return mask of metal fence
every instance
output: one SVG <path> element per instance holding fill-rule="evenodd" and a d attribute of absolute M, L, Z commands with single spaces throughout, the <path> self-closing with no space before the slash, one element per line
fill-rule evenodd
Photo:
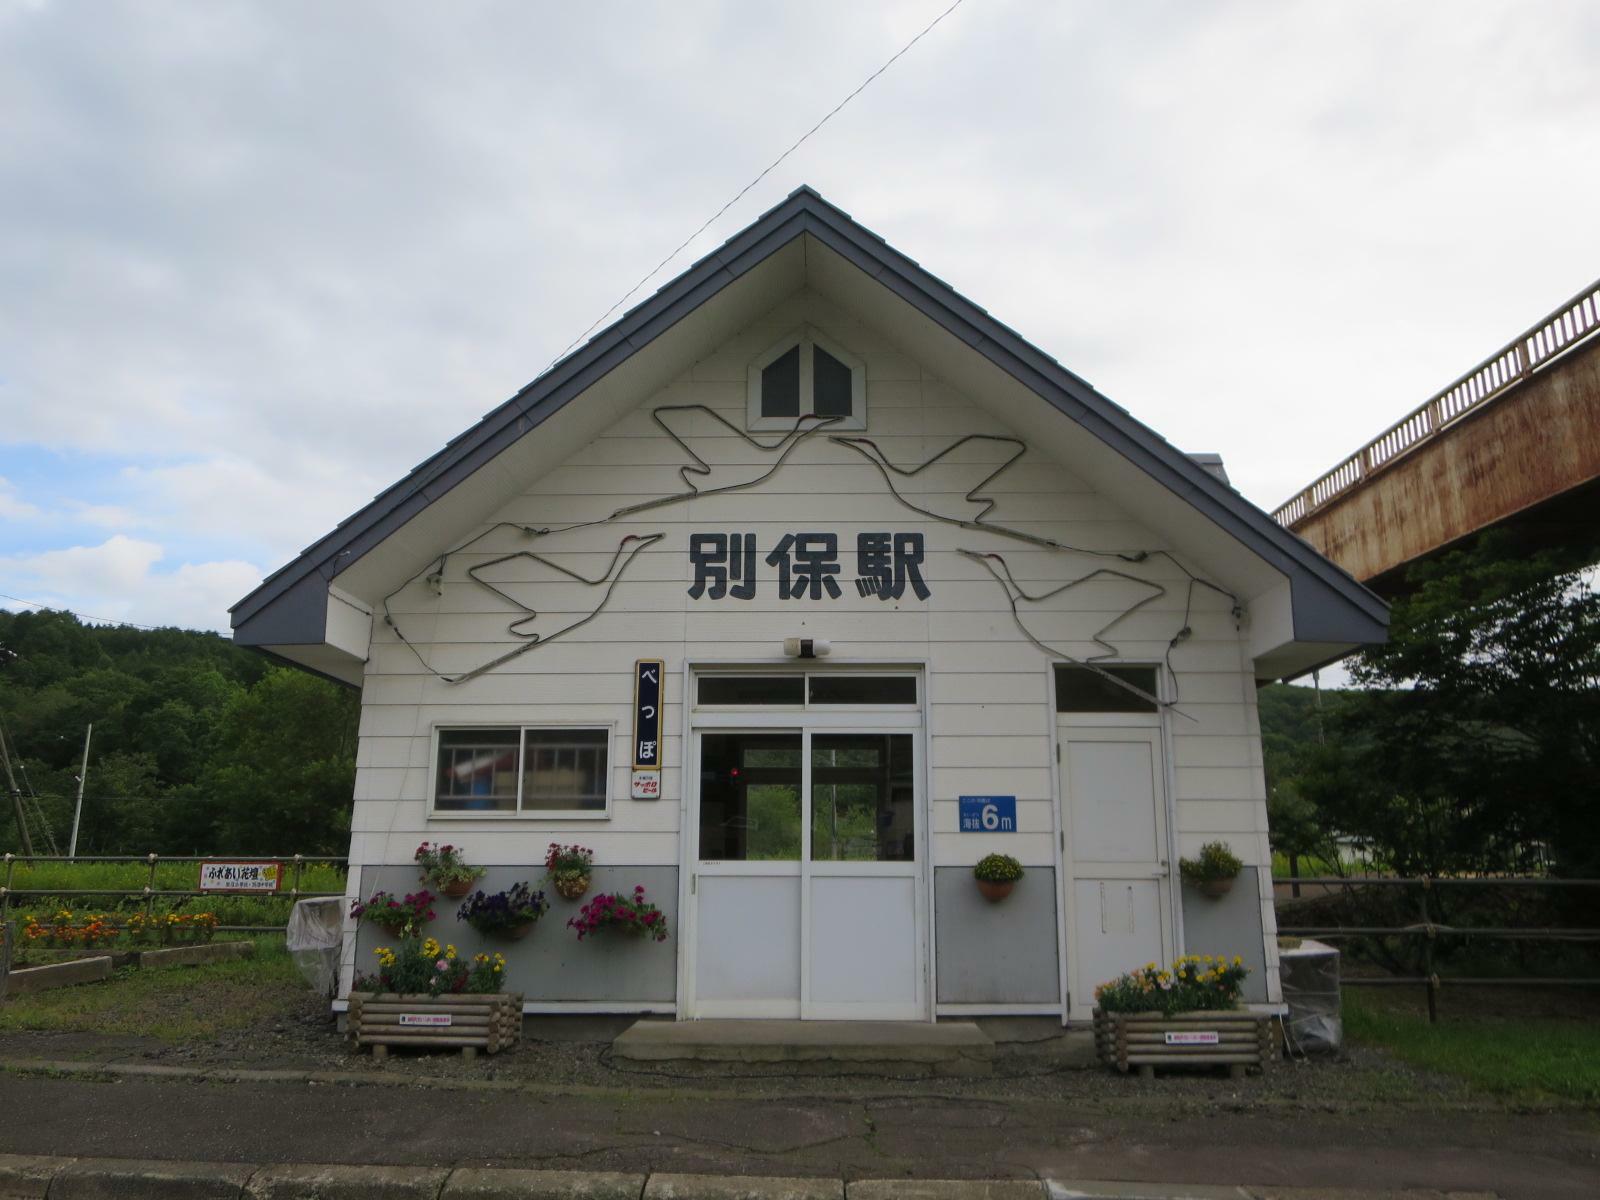
<path fill-rule="evenodd" d="M 1600 977 L 1496 976 L 1472 976 L 1440 975 L 1434 968 L 1435 951 L 1440 939 L 1458 937 L 1507 942 L 1600 943 L 1600 928 L 1561 927 L 1557 928 L 1475 926 L 1450 925 L 1437 914 L 1438 896 L 1445 889 L 1600 889 L 1600 879 L 1560 879 L 1537 877 L 1433 877 L 1333 876 L 1275 880 L 1280 884 L 1291 881 L 1298 889 L 1321 886 L 1333 889 L 1326 896 L 1368 888 L 1408 887 L 1418 889 L 1418 922 L 1396 926 L 1279 926 L 1279 936 L 1316 938 L 1330 941 L 1354 937 L 1422 937 L 1423 974 L 1417 976 L 1343 977 L 1343 987 L 1412 986 L 1426 988 L 1429 1022 L 1437 1022 L 1438 993 L 1445 985 L 1486 987 L 1511 986 L 1530 988 L 1600 987 Z M 1300 896 L 1300 903 L 1317 898 Z"/>
<path fill-rule="evenodd" d="M 1600 280 L 1596 281 L 1500 350 L 1456 380 L 1280 506 L 1271 514 L 1278 523 L 1291 528 L 1315 511 L 1363 483 L 1366 478 L 1442 432 L 1450 424 L 1545 369 L 1574 346 L 1600 334 Z"/>
<path fill-rule="evenodd" d="M 314 864 L 335 864 L 347 870 L 347 858 L 340 856 L 275 855 L 249 856 L 187 856 L 150 854 L 142 856 L 99 856 L 19 855 L 7 853 L 3 857 L 3 876 L 0 880 L 0 924 L 4 923 L 9 913 L 28 899 L 46 899 L 58 897 L 111 897 L 142 900 L 145 914 L 150 916 L 158 899 L 179 898 L 286 900 L 291 904 L 299 899 L 341 897 L 345 893 L 303 889 L 305 868 Z M 144 885 L 136 888 L 88 887 L 38 887 L 17 889 L 14 885 L 17 864 L 63 863 L 84 864 L 98 863 L 143 864 L 147 869 Z M 275 892 L 233 892 L 198 888 L 201 864 L 240 862 L 276 862 L 292 871 L 290 885 Z M 174 863 L 194 863 L 196 887 L 188 889 L 156 888 L 159 867 Z M 286 924 L 267 925 L 218 925 L 218 931 L 258 933 L 285 932 Z"/>

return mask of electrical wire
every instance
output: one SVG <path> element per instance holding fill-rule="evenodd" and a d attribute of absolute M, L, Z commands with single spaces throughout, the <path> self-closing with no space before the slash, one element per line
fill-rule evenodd
<path fill-rule="evenodd" d="M 0 599 L 8 600 L 43 610 L 65 612 L 81 620 L 117 626 L 127 626 L 140 629 L 155 631 L 173 626 L 158 626 L 141 624 L 123 619 L 116 619 L 93 616 L 72 610 L 0 593 Z"/>
<path fill-rule="evenodd" d="M 543 376 L 572 350 L 583 342 L 606 320 L 740 200 L 797 150 L 855 98 L 960 6 L 966 0 L 956 0 L 897 51 L 858 86 L 840 101 L 676 247 L 553 359 L 536 378 Z"/>

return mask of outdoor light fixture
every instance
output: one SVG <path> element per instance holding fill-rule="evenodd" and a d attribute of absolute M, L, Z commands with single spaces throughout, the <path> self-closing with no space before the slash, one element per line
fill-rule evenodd
<path fill-rule="evenodd" d="M 783 651 L 786 657 L 808 659 L 825 657 L 831 652 L 831 644 L 826 640 L 796 637 L 783 639 Z"/>

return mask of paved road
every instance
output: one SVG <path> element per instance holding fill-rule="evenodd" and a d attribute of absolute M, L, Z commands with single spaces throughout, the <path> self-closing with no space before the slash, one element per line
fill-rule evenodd
<path fill-rule="evenodd" d="M 1594 1114 L 1522 1115 L 1491 1111 L 1435 1112 L 1384 1109 L 1372 1114 L 1234 1111 L 1224 1104 L 1199 1114 L 1152 1104 L 1149 1113 L 1105 1115 L 1081 1104 L 930 1096 L 829 1098 L 826 1080 L 805 1080 L 806 1094 L 785 1098 L 616 1090 L 567 1093 L 141 1079 L 101 1081 L 0 1073 L 0 1152 L 230 1161 L 431 1164 L 862 1177 L 1056 1177 L 1373 1189 L 1412 1188 L 1494 1192 L 1511 1200 L 1591 1200 L 1600 1193 L 1600 1127 Z"/>

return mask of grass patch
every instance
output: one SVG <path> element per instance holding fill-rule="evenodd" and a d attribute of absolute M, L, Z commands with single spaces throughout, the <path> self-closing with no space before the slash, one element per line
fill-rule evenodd
<path fill-rule="evenodd" d="M 139 862 L 117 863 L 81 862 L 13 863 L 9 887 L 14 891 L 47 893 L 12 898 L 6 916 L 20 925 L 29 914 L 44 918 L 62 907 L 76 912 L 128 912 L 144 908 L 143 900 L 113 894 L 119 891 L 140 892 L 150 881 L 149 865 Z M 269 925 L 286 923 L 292 901 L 286 896 L 208 895 L 188 897 L 160 897 L 153 902 L 153 911 L 211 911 L 223 925 Z M 192 891 L 198 886 L 199 864 L 193 861 L 158 861 L 154 886 L 156 891 Z M 346 871 L 333 863 L 306 864 L 298 886 L 301 892 L 344 892 Z M 109 890 L 105 895 L 60 895 L 58 891 L 102 888 Z M 285 871 L 284 888 L 295 886 L 292 864 Z M 0 866 L 0 883 L 4 882 L 4 868 Z"/>
<path fill-rule="evenodd" d="M 1476 1088 L 1510 1099 L 1540 1101 L 1555 1099 L 1592 1105 L 1600 1104 L 1600 1029 L 1588 1022 L 1564 1018 L 1449 1018 L 1430 1026 L 1425 1016 L 1387 1008 L 1355 989 L 1347 989 L 1342 1000 L 1346 1034 L 1355 1042 L 1382 1047 L 1407 1063 L 1461 1078 Z"/>
<path fill-rule="evenodd" d="M 0 1032 L 34 1031 L 149 1036 L 169 1043 L 201 1039 L 258 1025 L 291 1014 L 306 988 L 279 937 L 258 939 L 256 957 L 192 967 L 117 970 L 110 981 L 68 987 L 8 999 L 0 1005 Z"/>

